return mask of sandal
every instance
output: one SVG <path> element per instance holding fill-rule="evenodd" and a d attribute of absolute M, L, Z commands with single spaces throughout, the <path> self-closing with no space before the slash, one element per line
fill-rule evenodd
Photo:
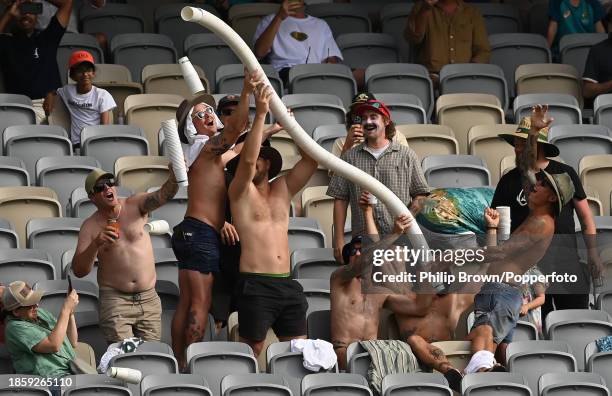
<path fill-rule="evenodd" d="M 453 390 L 457 392 L 461 393 L 461 384 L 463 377 L 463 376 L 460 371 L 455 368 L 450 368 L 447 372 L 443 374 L 449 384 L 449 387 Z"/>

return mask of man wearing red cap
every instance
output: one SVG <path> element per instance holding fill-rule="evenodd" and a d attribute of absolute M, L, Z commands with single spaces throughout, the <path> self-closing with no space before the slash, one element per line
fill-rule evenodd
<path fill-rule="evenodd" d="M 356 107 L 355 112 L 361 119 L 365 141 L 344 153 L 341 158 L 345 161 L 371 175 L 388 187 L 413 211 L 418 207 L 418 202 L 429 193 L 429 188 L 424 177 L 418 157 L 411 148 L 391 141 L 396 132 L 389 110 L 384 103 L 377 100 L 369 100 Z M 359 198 L 361 194 L 361 187 L 336 174 L 332 178 L 327 191 L 327 195 L 334 197 L 334 230 L 344 230 L 348 205 L 351 204 L 352 222 L 352 237 L 362 235 L 366 232 L 363 214 L 359 207 Z M 377 202 L 374 206 L 374 216 L 378 230 L 384 235 L 392 231 L 394 223 L 393 216 L 381 202 Z M 336 232 L 334 242 L 334 254 L 338 262 L 342 262 L 341 249 L 344 243 L 342 232 Z"/>
<path fill-rule="evenodd" d="M 95 75 L 95 62 L 93 57 L 89 52 L 83 50 L 73 52 L 69 60 L 69 68 L 70 78 L 76 81 L 76 85 L 68 84 L 58 89 L 56 93 L 63 101 L 70 114 L 71 122 L 70 138 L 74 146 L 78 147 L 80 143 L 80 135 L 84 127 L 91 125 L 104 125 L 111 124 L 111 110 L 116 107 L 116 103 L 108 91 L 92 85 Z M 51 113 L 55 105 L 55 94 L 47 97 L 47 114 Z"/>

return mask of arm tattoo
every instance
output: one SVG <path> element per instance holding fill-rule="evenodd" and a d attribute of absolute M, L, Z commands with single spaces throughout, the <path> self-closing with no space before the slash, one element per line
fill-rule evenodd
<path fill-rule="evenodd" d="M 432 346 L 430 348 L 430 352 L 432 356 L 435 360 L 442 360 L 446 357 L 445 356 L 442 350 L 436 347 Z"/>
<path fill-rule="evenodd" d="M 163 205 L 174 196 L 178 190 L 178 184 L 168 181 L 166 181 L 159 190 L 149 194 L 145 199 L 142 208 L 142 213 L 149 213 L 153 211 Z"/>
<path fill-rule="evenodd" d="M 216 156 L 222 155 L 233 146 L 228 142 L 223 133 L 220 134 L 209 139 L 205 147 L 208 146 L 208 150 Z"/>

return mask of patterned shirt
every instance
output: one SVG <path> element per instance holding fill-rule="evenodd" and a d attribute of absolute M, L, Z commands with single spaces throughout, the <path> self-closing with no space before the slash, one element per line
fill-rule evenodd
<path fill-rule="evenodd" d="M 392 142 L 377 159 L 365 149 L 367 145 L 363 143 L 342 154 L 341 159 L 371 175 L 390 189 L 408 207 L 414 196 L 429 193 L 429 189 L 422 171 L 418 157 L 411 148 Z M 362 191 L 361 187 L 338 175 L 334 175 L 330 180 L 327 195 L 350 202 L 351 214 L 352 236 L 363 235 L 365 231 L 365 223 L 362 211 L 359 206 L 359 198 Z M 374 206 L 374 218 L 378 229 L 381 234 L 387 234 L 393 231 L 394 218 L 382 202 L 378 201 Z"/>

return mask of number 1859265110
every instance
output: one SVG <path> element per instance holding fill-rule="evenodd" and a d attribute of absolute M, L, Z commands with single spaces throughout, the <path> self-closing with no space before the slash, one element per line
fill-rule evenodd
<path fill-rule="evenodd" d="M 8 379 L 9 387 L 14 388 L 44 387 L 68 387 L 72 386 L 73 379 L 69 377 L 63 378 L 30 377 L 23 377 L 15 376 Z"/>

